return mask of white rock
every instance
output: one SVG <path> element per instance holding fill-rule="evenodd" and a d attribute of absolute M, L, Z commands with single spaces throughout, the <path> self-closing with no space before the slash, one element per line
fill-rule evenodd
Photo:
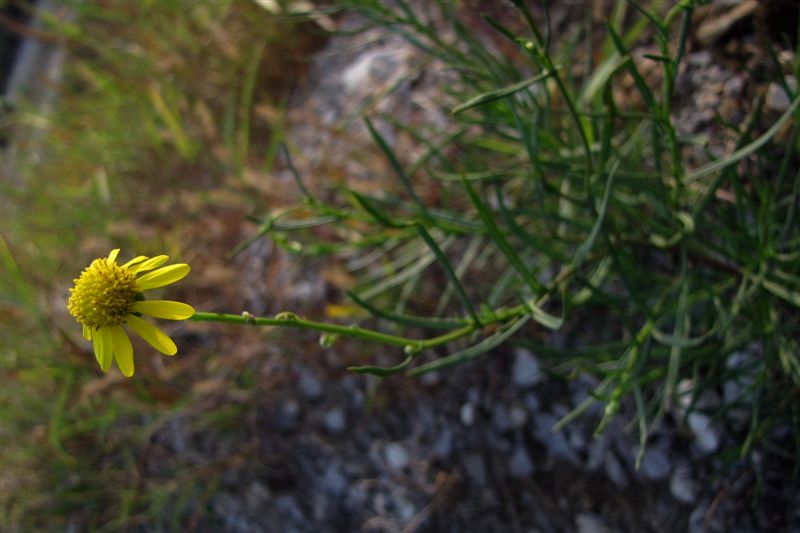
<path fill-rule="evenodd" d="M 408 453 L 402 445 L 398 443 L 391 443 L 386 446 L 384 453 L 388 464 L 395 469 L 400 470 L 407 466 L 409 461 Z"/>
<path fill-rule="evenodd" d="M 520 349 L 515 352 L 515 358 L 512 370 L 512 377 L 514 384 L 520 387 L 529 387 L 542 380 L 542 376 L 537 359 L 531 351 L 524 349 Z"/>
<path fill-rule="evenodd" d="M 746 351 L 738 351 L 729 355 L 726 361 L 726 368 L 732 371 L 732 377 L 726 380 L 723 386 L 723 397 L 725 404 L 737 404 L 736 408 L 731 408 L 728 413 L 739 425 L 747 423 L 750 419 L 751 411 L 748 406 L 752 405 L 754 396 L 752 389 L 759 366 L 754 359 L 754 355 Z"/>
<path fill-rule="evenodd" d="M 460 413 L 460 418 L 463 424 L 467 426 L 471 426 L 475 420 L 475 407 L 473 403 L 468 402 L 461 406 Z"/>
<path fill-rule="evenodd" d="M 341 433 L 345 429 L 346 421 L 345 413 L 341 407 L 335 407 L 327 412 L 324 418 L 324 425 L 327 431 L 333 434 Z"/>
<path fill-rule="evenodd" d="M 657 481 L 667 478 L 670 473 L 672 465 L 666 452 L 659 448 L 651 448 L 646 450 L 640 466 L 640 472 L 641 476 L 648 480 Z"/>
<path fill-rule="evenodd" d="M 671 493 L 675 499 L 683 503 L 689 504 L 693 504 L 696 499 L 698 489 L 696 481 L 691 477 L 691 469 L 686 465 L 682 465 L 675 468 L 670 478 L 670 489 Z"/>
<path fill-rule="evenodd" d="M 695 437 L 695 441 L 698 447 L 702 452 L 709 453 L 713 452 L 718 449 L 720 440 L 720 433 L 718 429 L 712 426 L 711 419 L 706 415 L 701 413 L 693 412 L 688 415 L 687 420 L 690 429 Z"/>
<path fill-rule="evenodd" d="M 779 112 L 783 112 L 787 110 L 791 104 L 791 98 L 782 85 L 775 82 L 773 82 L 768 87 L 766 99 L 766 106 L 771 109 Z M 795 78 L 790 76 L 791 77 L 787 77 L 787 85 L 794 90 L 796 90 L 797 82 Z"/>
<path fill-rule="evenodd" d="M 511 424 L 513 428 L 518 429 L 524 426 L 528 420 L 528 416 L 527 411 L 523 406 L 519 405 L 513 405 L 510 410 L 510 418 Z"/>
<path fill-rule="evenodd" d="M 323 388 L 321 383 L 311 372 L 303 370 L 301 374 L 298 385 L 303 394 L 310 400 L 315 400 L 321 397 L 323 393 Z"/>

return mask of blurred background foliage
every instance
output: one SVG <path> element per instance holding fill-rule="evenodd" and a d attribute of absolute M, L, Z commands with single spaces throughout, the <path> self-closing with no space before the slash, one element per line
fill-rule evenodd
<path fill-rule="evenodd" d="M 169 528 L 197 521 L 224 463 L 193 471 L 179 461 L 152 478 L 140 471 L 149 436 L 174 413 L 201 413 L 196 422 L 203 430 L 232 425 L 240 405 L 199 406 L 224 383 L 231 393 L 253 385 L 239 368 L 220 370 L 203 380 L 189 374 L 193 363 L 172 369 L 168 378 L 163 367 L 148 370 L 139 344 L 140 380 L 123 383 L 115 375 L 98 376 L 88 347 L 80 339 L 63 305 L 70 283 L 91 260 L 118 246 L 124 256 L 165 253 L 191 263 L 197 274 L 207 271 L 205 279 L 169 295 L 198 303 L 213 299 L 241 309 L 230 273 L 221 266 L 236 243 L 239 222 L 260 199 L 252 183 L 267 178 L 282 136 L 284 107 L 292 84 L 302 79 L 308 54 L 320 45 L 322 34 L 314 23 L 275 14 L 252 2 L 103 1 L 56 4 L 37 12 L 42 24 L 33 37 L 67 50 L 55 98 L 47 104 L 22 98 L 4 120 L 13 141 L 4 154 L 2 194 L 2 388 L 1 523 L 22 529 L 115 528 L 147 522 Z M 189 353 L 206 337 L 183 330 L 181 353 Z M 219 344 L 204 343 L 206 354 L 225 350 Z M 248 346 L 247 333 L 242 333 L 240 352 Z M 18 3 L 24 12 L 31 4 Z"/>

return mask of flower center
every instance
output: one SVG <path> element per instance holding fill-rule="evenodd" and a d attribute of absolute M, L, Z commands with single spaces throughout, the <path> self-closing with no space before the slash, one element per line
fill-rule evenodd
<path fill-rule="evenodd" d="M 80 324 L 92 328 L 97 328 L 122 324 L 133 311 L 133 305 L 136 300 L 135 274 L 106 259 L 95 259 L 90 266 L 83 271 L 79 278 L 74 280 L 75 286 L 70 289 L 71 294 L 68 303 L 68 310 L 77 320 Z"/>

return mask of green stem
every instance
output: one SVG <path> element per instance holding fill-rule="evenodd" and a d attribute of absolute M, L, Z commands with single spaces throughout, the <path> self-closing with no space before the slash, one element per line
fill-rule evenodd
<path fill-rule="evenodd" d="M 292 313 L 280 313 L 274 317 L 257 317 L 245 312 L 241 315 L 219 313 L 197 312 L 189 319 L 200 322 L 213 322 L 230 323 L 244 325 L 293 327 L 363 339 L 390 345 L 401 346 L 413 351 L 417 351 L 441 345 L 469 334 L 478 328 L 475 322 L 439 336 L 421 340 L 386 334 L 352 325 L 343 325 L 313 321 L 301 318 Z"/>
<path fill-rule="evenodd" d="M 480 321 L 473 318 L 466 324 L 444 334 L 426 339 L 415 339 L 382 333 L 352 325 L 344 325 L 321 322 L 304 319 L 291 312 L 278 313 L 273 317 L 258 317 L 246 312 L 239 315 L 223 313 L 196 312 L 188 319 L 199 322 L 215 322 L 257 326 L 274 326 L 293 327 L 372 341 L 388 345 L 402 346 L 409 355 L 413 355 L 423 350 L 446 344 L 457 339 L 465 337 L 485 327 L 515 319 L 529 313 L 529 308 L 525 305 L 519 305 L 507 308 L 500 308 L 480 317 Z M 573 273 L 573 269 L 568 267 L 560 272 L 551 283 L 550 290 L 556 286 Z M 545 303 L 549 297 L 547 292 L 536 300 L 537 306 Z"/>

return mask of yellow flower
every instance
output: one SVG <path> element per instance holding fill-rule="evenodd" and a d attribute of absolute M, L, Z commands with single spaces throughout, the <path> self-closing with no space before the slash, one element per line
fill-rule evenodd
<path fill-rule="evenodd" d="M 171 356 L 177 353 L 177 346 L 164 332 L 141 318 L 142 314 L 157 318 L 177 320 L 189 319 L 195 312 L 191 306 L 180 302 L 161 300 L 145 300 L 143 292 L 173 283 L 185 277 L 191 271 L 188 264 L 177 264 L 161 267 L 169 258 L 165 255 L 153 257 L 138 256 L 121 266 L 115 262 L 120 249 L 113 249 L 107 258 L 96 259 L 75 280 L 68 303 L 68 310 L 83 327 L 83 337 L 93 342 L 94 352 L 102 370 L 108 372 L 113 357 L 124 376 L 129 377 L 134 373 L 133 351 L 131 342 L 123 326 L 130 328 L 161 353 Z"/>

